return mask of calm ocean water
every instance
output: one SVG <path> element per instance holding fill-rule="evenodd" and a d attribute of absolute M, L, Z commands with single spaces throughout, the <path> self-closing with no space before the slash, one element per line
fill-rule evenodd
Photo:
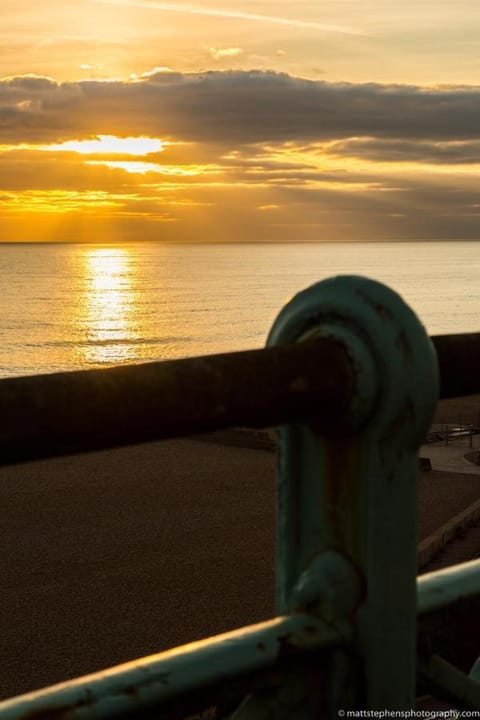
<path fill-rule="evenodd" d="M 76 245 L 0 245 L 0 376 L 4 377 L 154 360 L 261 347 L 280 307 L 290 296 L 316 281 L 340 273 L 356 273 L 379 279 L 398 291 L 415 310 L 431 334 L 480 331 L 480 255 L 478 242 L 409 243 L 257 245 L 166 245 L 142 243 L 118 246 Z"/>

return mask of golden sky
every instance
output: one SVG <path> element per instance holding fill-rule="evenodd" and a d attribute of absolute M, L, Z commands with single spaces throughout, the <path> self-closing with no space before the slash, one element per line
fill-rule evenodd
<path fill-rule="evenodd" d="M 117 241 L 142 239 L 192 241 L 288 241 L 443 238 L 479 238 L 480 223 L 480 89 L 476 86 L 480 64 L 480 4 L 477 0 L 437 1 L 345 0 L 284 2 L 271 0 L 207 0 L 197 3 L 138 0 L 47 0 L 37 4 L 24 0 L 0 0 L 0 241 Z"/>

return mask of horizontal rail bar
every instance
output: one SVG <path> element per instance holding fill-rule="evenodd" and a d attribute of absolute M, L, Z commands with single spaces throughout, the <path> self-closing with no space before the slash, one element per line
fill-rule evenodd
<path fill-rule="evenodd" d="M 480 363 L 480 333 L 469 333 L 465 334 L 433 336 L 431 339 L 436 351 L 440 372 L 440 399 L 452 398 L 480 393 L 480 374 L 478 370 Z"/>
<path fill-rule="evenodd" d="M 461 600 L 480 596 L 480 559 L 467 562 L 434 572 L 422 575 L 417 578 L 417 612 L 421 615 L 452 605 Z"/>
<path fill-rule="evenodd" d="M 431 657 L 419 663 L 419 668 L 422 676 L 428 680 L 433 687 L 433 691 L 440 692 L 443 697 L 447 696 L 453 702 L 460 702 L 460 706 L 478 710 L 480 707 L 480 683 L 459 670 L 444 659 L 436 655 L 432 655 Z M 478 718 L 478 712 L 471 715 Z"/>
<path fill-rule="evenodd" d="M 0 720 L 26 720 L 32 718 L 36 720 L 79 720 L 123 717 L 133 713 L 158 707 L 171 699 L 212 683 L 216 684 L 242 674 L 268 667 L 285 657 L 304 651 L 310 651 L 337 646 L 343 642 L 341 636 L 328 624 L 313 616 L 299 614 L 277 618 L 190 644 L 38 691 L 0 702 Z"/>
<path fill-rule="evenodd" d="M 334 339 L 326 338 L 307 342 L 258 350 L 128 366 L 0 380 L 0 465 L 54 456 L 182 436 L 238 425 L 264 427 L 315 416 L 318 421 L 331 425 L 345 416 L 352 395 L 354 382 L 353 370 L 344 345 Z"/>
<path fill-rule="evenodd" d="M 239 425 L 262 427 L 315 418 L 317 422 L 332 425 L 344 418 L 352 397 L 354 382 L 353 370 L 344 346 L 332 338 L 320 338 L 309 342 L 250 351 L 92 370 L 5 379 L 0 380 L 0 465 L 181 436 Z M 432 341 L 438 355 L 441 380 L 440 397 L 445 398 L 480 392 L 480 374 L 478 368 L 480 353 L 480 333 L 433 337 Z"/>

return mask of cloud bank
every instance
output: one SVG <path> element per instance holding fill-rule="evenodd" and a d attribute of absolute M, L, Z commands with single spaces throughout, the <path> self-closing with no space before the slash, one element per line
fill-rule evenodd
<path fill-rule="evenodd" d="M 22 220 L 28 212 L 35 216 L 35 233 L 48 215 L 65 213 L 67 227 L 78 233 L 78 215 L 88 216 L 88 233 L 94 238 L 97 223 L 115 225 L 115 237 L 200 240 L 274 240 L 463 238 L 480 237 L 480 196 L 478 192 L 480 165 L 480 88 L 331 83 L 310 81 L 272 72 L 240 71 L 183 74 L 160 69 L 129 81 L 82 81 L 69 84 L 31 75 L 0 80 L 0 241 L 12 234 L 27 240 L 31 231 Z M 128 154 L 80 155 L 71 142 L 103 135 L 131 138 L 157 138 L 167 142 L 161 152 L 150 152 L 137 159 Z M 75 239 L 62 229 L 62 239 Z M 45 237 L 51 230 L 51 224 L 45 223 Z"/>
<path fill-rule="evenodd" d="M 117 132 L 122 134 L 173 136 L 185 140 L 238 143 L 323 141 L 363 136 L 433 141 L 451 141 L 480 139 L 480 87 L 424 88 L 409 86 L 314 82 L 271 72 L 231 71 L 188 74 L 161 71 L 139 82 L 100 81 L 83 81 L 75 83 L 57 83 L 50 79 L 30 76 L 0 80 L 0 139 L 4 142 L 58 142 L 76 135 Z"/>

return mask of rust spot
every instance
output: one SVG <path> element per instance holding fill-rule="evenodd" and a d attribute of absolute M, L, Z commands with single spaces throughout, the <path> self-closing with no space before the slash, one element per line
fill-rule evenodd
<path fill-rule="evenodd" d="M 328 495 L 328 501 L 329 514 L 326 519 L 331 545 L 342 547 L 351 552 L 358 544 L 358 537 L 362 520 L 360 516 L 361 500 L 360 495 L 361 489 L 357 487 L 357 471 L 359 451 L 359 438 L 346 437 L 340 433 L 334 431 L 325 438 L 326 462 L 326 471 L 325 478 Z"/>
<path fill-rule="evenodd" d="M 412 356 L 412 348 L 406 333 L 405 330 L 402 329 L 398 334 L 396 338 L 396 345 L 399 350 L 403 356 L 404 360 L 407 361 L 411 360 Z"/>
<path fill-rule="evenodd" d="M 86 708 L 94 703 L 94 699 L 90 688 L 85 688 L 85 696 L 72 704 L 67 704 L 61 707 L 51 708 L 41 708 L 28 711 L 21 716 L 20 720 L 69 720 L 75 711 Z M 140 702 L 140 696 L 139 692 L 142 687 L 145 687 L 145 683 L 140 683 L 135 685 L 129 685 L 122 689 L 123 694 Z M 169 677 L 170 673 L 163 673 L 155 677 L 155 682 L 159 681 L 165 685 L 169 685 Z M 149 672 L 148 668 L 138 668 L 148 674 Z"/>
<path fill-rule="evenodd" d="M 266 647 L 265 643 L 261 642 L 257 643 L 257 650 L 259 650 L 261 652 L 265 652 L 267 648 Z"/>
<path fill-rule="evenodd" d="M 21 718 L 21 720 L 67 720 L 71 715 L 72 711 L 85 707 L 90 704 L 88 700 L 81 700 L 72 705 L 67 705 L 62 707 L 52 708 L 42 708 L 35 710 L 36 709 L 26 712 Z"/>
<path fill-rule="evenodd" d="M 295 648 L 292 643 L 292 639 L 291 634 L 286 634 L 277 638 L 278 644 L 278 658 L 280 658 L 287 655 L 291 655 L 295 650 Z"/>
<path fill-rule="evenodd" d="M 362 289 L 358 288 L 356 291 L 359 296 L 385 321 L 392 321 L 393 317 L 392 311 L 388 308 L 377 302 L 370 297 L 366 291 L 365 293 Z"/>
<path fill-rule="evenodd" d="M 415 420 L 416 413 L 415 411 L 415 407 L 411 399 L 407 399 L 403 406 L 385 429 L 380 441 L 380 450 L 382 463 L 385 462 L 385 456 L 389 448 L 394 447 L 396 438 L 400 436 L 406 427 L 412 424 Z"/>

